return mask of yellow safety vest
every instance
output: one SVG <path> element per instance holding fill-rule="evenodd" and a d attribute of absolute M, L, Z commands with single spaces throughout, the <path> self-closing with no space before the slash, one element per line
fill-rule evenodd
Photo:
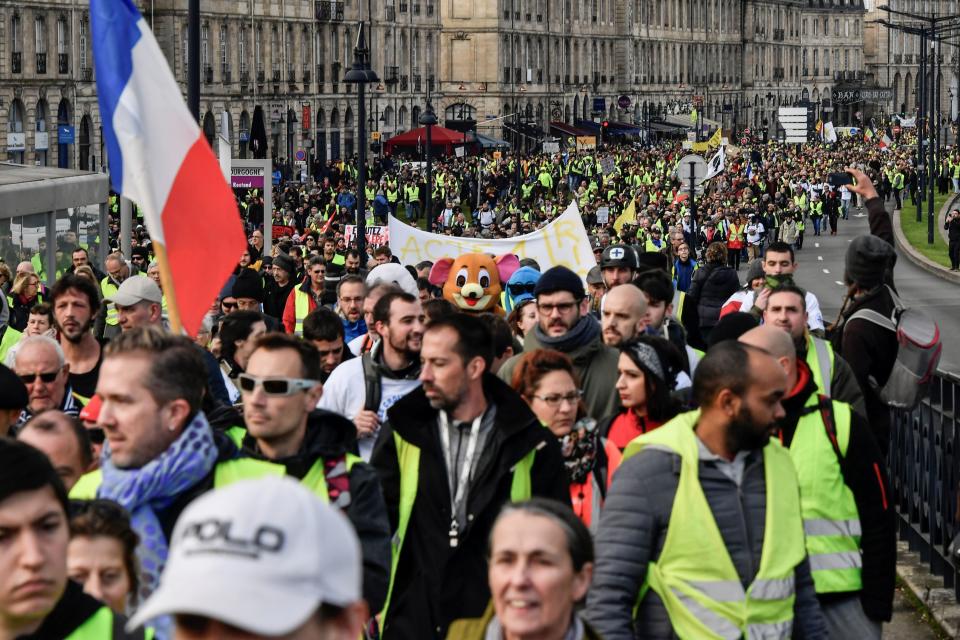
<path fill-rule="evenodd" d="M 380 617 L 381 629 L 386 629 L 387 614 L 395 584 L 396 573 L 406 532 L 408 528 L 418 490 L 419 476 L 420 448 L 406 441 L 394 431 L 393 435 L 398 457 L 400 472 L 398 527 L 392 539 L 391 569 L 387 597 Z M 532 495 L 532 482 L 531 473 L 535 459 L 536 449 L 532 449 L 513 468 L 513 476 L 511 486 L 511 501 L 515 502 L 529 499 Z"/>
<path fill-rule="evenodd" d="M 664 546 L 659 557 L 650 563 L 644 584 L 640 587 L 635 614 L 648 589 L 652 589 L 663 601 L 675 633 L 681 638 L 739 639 L 744 638 L 791 638 L 795 592 L 795 567 L 803 561 L 805 553 L 798 484 L 788 452 L 772 438 L 763 451 L 766 486 L 766 525 L 759 569 L 751 584 L 745 589 L 727 550 L 699 480 L 699 450 L 694 430 L 700 411 L 680 414 L 661 428 L 638 437 L 629 444 L 624 453 L 624 461 L 649 446 L 671 449 L 681 457 L 681 470 Z"/>
<path fill-rule="evenodd" d="M 113 283 L 108 275 L 101 280 L 101 291 L 103 300 L 111 299 L 118 292 L 118 286 Z M 106 324 L 112 326 L 118 325 L 118 313 L 115 304 L 111 302 L 107 306 L 107 311 Z"/>
<path fill-rule="evenodd" d="M 12 328 L 8 324 L 0 342 L 0 362 L 5 362 L 8 350 L 21 340 L 23 333 Z"/>
<path fill-rule="evenodd" d="M 295 335 L 302 336 L 302 327 L 305 317 L 309 314 L 310 296 L 298 287 L 294 289 L 295 315 Z"/>
<path fill-rule="evenodd" d="M 281 476 L 285 474 L 285 468 L 281 465 L 249 458 L 241 458 L 217 463 L 214 469 L 214 488 L 223 487 L 245 479 L 254 479 L 269 476 Z M 102 470 L 98 469 L 82 476 L 70 491 L 69 498 L 76 500 L 91 500 L 96 499 L 99 487 L 102 483 Z"/>
<path fill-rule="evenodd" d="M 103 605 L 91 616 L 64 639 L 67 640 L 111 640 L 117 631 L 123 632 L 123 628 L 118 625 L 118 621 L 109 607 Z M 146 640 L 151 640 L 154 636 L 153 629 L 145 628 L 142 637 Z"/>
<path fill-rule="evenodd" d="M 839 458 L 846 456 L 850 438 L 851 408 L 849 404 L 823 398 L 826 407 L 821 407 L 821 397 L 813 393 L 805 406 L 806 414 L 799 420 L 789 450 L 799 480 L 803 522 L 807 551 L 817 593 L 853 592 L 862 590 L 862 559 L 860 551 L 861 525 L 854 495 L 844 481 Z M 832 425 L 835 444 L 827 430 Z"/>
<path fill-rule="evenodd" d="M 834 368 L 835 353 L 831 345 L 827 341 L 808 334 L 807 345 L 806 363 L 810 369 L 814 380 L 820 393 L 826 396 L 831 396 L 831 385 Z"/>

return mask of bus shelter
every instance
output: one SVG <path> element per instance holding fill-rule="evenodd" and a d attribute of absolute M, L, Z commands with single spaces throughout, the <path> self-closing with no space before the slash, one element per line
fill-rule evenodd
<path fill-rule="evenodd" d="M 0 163 L 0 260 L 8 264 L 13 273 L 20 262 L 29 260 L 42 281 L 50 285 L 72 265 L 72 252 L 77 248 L 86 248 L 92 262 L 102 266 L 109 249 L 108 212 L 109 178 L 107 174 L 67 169 Z"/>

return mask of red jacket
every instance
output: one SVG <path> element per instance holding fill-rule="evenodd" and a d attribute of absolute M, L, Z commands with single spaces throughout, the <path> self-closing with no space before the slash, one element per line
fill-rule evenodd
<path fill-rule="evenodd" d="M 309 302 L 308 313 L 316 309 L 316 303 L 313 295 L 310 295 L 311 291 L 311 281 L 308 276 L 301 285 L 290 292 L 285 303 L 282 320 L 286 333 L 291 334 L 295 334 L 296 322 L 296 315 L 295 308 L 296 292 L 298 289 L 308 294 Z"/>

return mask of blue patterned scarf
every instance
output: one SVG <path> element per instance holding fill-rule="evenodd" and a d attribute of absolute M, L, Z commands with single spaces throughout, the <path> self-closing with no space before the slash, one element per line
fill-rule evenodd
<path fill-rule="evenodd" d="M 168 554 L 168 542 L 165 538 L 157 513 L 168 507 L 184 492 L 194 486 L 207 475 L 214 466 L 217 458 L 217 450 L 209 424 L 202 412 L 196 415 L 179 436 L 162 454 L 142 467 L 135 469 L 119 469 L 110 460 L 109 442 L 104 444 L 102 459 L 103 481 L 97 497 L 116 501 L 130 513 L 132 526 L 141 538 L 137 551 L 141 569 L 140 602 L 144 601 L 156 588 Z"/>

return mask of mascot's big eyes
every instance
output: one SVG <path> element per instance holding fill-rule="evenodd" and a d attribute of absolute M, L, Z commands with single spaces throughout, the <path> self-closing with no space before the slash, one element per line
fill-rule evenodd
<path fill-rule="evenodd" d="M 485 289 L 490 286 L 490 275 L 486 269 L 479 269 L 479 283 L 481 287 Z"/>
<path fill-rule="evenodd" d="M 467 283 L 468 272 L 467 268 L 461 268 L 457 275 L 456 282 L 456 286 L 461 288 Z"/>

